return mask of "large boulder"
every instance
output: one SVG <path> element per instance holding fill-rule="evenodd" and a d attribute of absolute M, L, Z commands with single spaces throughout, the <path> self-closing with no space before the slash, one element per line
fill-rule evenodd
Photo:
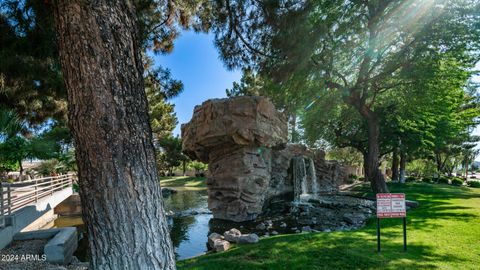
<path fill-rule="evenodd" d="M 208 244 L 210 248 L 214 248 L 215 241 L 218 240 L 223 240 L 224 238 L 223 236 L 217 233 L 211 233 L 208 237 Z"/>
<path fill-rule="evenodd" d="M 183 151 L 190 157 L 201 161 L 207 163 L 213 159 L 218 158 L 219 151 L 213 151 L 216 153 L 211 153 L 212 150 L 220 150 L 225 147 L 229 148 L 237 148 L 245 146 L 252 146 L 269 148 L 284 145 L 287 141 L 288 134 L 287 129 L 287 120 L 285 115 L 277 111 L 274 106 L 267 98 L 255 96 L 243 96 L 239 97 L 220 99 L 213 99 L 205 101 L 202 105 L 195 107 L 191 122 L 181 125 L 182 135 Z"/>
<path fill-rule="evenodd" d="M 239 237 L 238 242 L 240 244 L 253 244 L 258 242 L 259 240 L 259 238 L 257 234 L 253 233 L 249 234 L 244 234 Z"/>
<path fill-rule="evenodd" d="M 239 239 L 240 238 L 242 234 L 241 233 L 238 229 L 232 228 L 224 233 L 224 239 L 230 242 L 237 243 L 238 243 Z"/>
<path fill-rule="evenodd" d="M 215 240 L 213 249 L 217 252 L 222 252 L 228 250 L 230 247 L 230 242 L 224 240 L 218 239 L 216 240 Z"/>

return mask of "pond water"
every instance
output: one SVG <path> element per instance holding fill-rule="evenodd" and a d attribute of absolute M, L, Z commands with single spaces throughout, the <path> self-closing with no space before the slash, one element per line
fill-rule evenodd
<path fill-rule="evenodd" d="M 164 198 L 165 211 L 173 211 L 177 215 L 168 219 L 172 242 L 174 246 L 174 250 L 177 260 L 185 259 L 203 254 L 207 251 L 207 238 L 210 231 L 214 231 L 210 227 L 215 227 L 215 231 L 223 231 L 223 226 L 217 226 L 217 222 L 210 222 L 212 215 L 208 212 L 207 205 L 207 190 L 188 190 L 182 189 L 167 198 Z M 51 226 L 56 227 L 76 226 L 82 235 L 79 244 L 79 246 L 75 254 L 81 261 L 89 261 L 88 250 L 88 241 L 86 238 L 85 228 L 81 217 L 77 216 L 59 216 Z M 201 213 L 193 215 L 192 212 Z"/>
<path fill-rule="evenodd" d="M 175 254 L 178 260 L 184 259 L 200 255 L 207 251 L 207 238 L 210 230 L 209 226 L 209 222 L 212 218 L 212 214 L 208 213 L 207 202 L 207 190 L 179 190 L 179 191 L 164 199 L 164 204 L 166 211 L 172 211 L 175 213 L 186 213 L 186 215 L 169 218 L 170 232 L 173 245 L 175 249 Z M 206 213 L 193 215 L 187 213 L 195 212 L 200 213 Z"/>

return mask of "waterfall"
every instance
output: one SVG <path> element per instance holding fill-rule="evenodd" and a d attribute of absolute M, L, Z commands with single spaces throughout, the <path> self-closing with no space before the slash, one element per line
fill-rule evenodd
<path fill-rule="evenodd" d="M 302 196 L 308 195 L 309 192 L 308 191 L 307 178 L 308 172 L 306 168 L 306 166 L 305 159 L 302 158 L 301 166 L 303 166 L 303 167 L 302 171 L 304 172 L 303 177 L 301 180 L 301 184 L 302 190 L 301 196 L 304 195 Z"/>
<path fill-rule="evenodd" d="M 301 199 L 301 195 L 306 191 L 306 177 L 307 175 L 304 158 L 300 156 L 301 157 L 294 157 L 292 160 L 292 171 L 293 177 L 294 197 L 294 201 L 298 201 Z"/>
<path fill-rule="evenodd" d="M 313 159 L 309 159 L 310 163 L 309 164 L 309 168 L 311 184 L 311 188 L 312 194 L 313 196 L 317 196 L 319 191 L 318 183 L 317 180 L 315 167 Z"/>
<path fill-rule="evenodd" d="M 314 163 L 313 159 L 300 156 L 292 158 L 293 187 L 294 185 L 294 200 L 296 201 L 307 200 L 312 197 L 317 197 L 319 188 L 317 180 L 316 175 Z M 306 159 L 308 159 L 308 163 L 306 163 Z"/>

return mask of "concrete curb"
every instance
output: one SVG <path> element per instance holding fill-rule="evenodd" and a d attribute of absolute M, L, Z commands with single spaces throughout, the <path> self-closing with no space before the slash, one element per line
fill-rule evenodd
<path fill-rule="evenodd" d="M 60 264 L 68 264 L 72 259 L 73 254 L 76 250 L 78 245 L 78 241 L 77 230 L 75 227 L 65 227 L 63 228 L 59 228 L 26 232 L 17 233 L 13 238 L 13 240 L 23 240 L 42 239 L 46 239 L 51 238 L 47 243 L 44 248 L 44 253 L 46 256 L 46 261 L 51 263 Z"/>

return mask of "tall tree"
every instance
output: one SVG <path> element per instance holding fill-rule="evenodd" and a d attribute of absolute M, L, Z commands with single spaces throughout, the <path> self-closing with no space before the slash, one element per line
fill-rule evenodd
<path fill-rule="evenodd" d="M 123 3 L 119 1 L 66 1 L 6 0 L 1 2 L 0 17 L 0 52 L 2 60 L 0 64 L 0 104 L 13 109 L 24 119 L 39 123 L 51 117 L 61 118 L 66 110 L 65 99 L 67 87 L 70 104 L 69 112 L 75 145 L 83 149 L 76 152 L 76 157 L 82 160 L 79 175 L 85 189 L 81 190 L 82 198 L 89 210 L 84 216 L 89 231 L 92 251 L 93 266 L 105 269 L 174 268 L 173 259 L 166 229 L 157 190 L 156 173 L 148 162 L 152 160 L 150 130 L 144 120 L 144 94 L 135 95 L 144 87 L 137 79 L 138 74 L 142 75 L 141 59 L 137 53 L 149 49 L 156 53 L 169 53 L 173 47 L 173 41 L 181 28 L 193 28 L 196 32 L 210 28 L 205 18 L 211 13 L 208 1 L 173 0 L 145 0 Z M 143 225 L 129 223 L 123 229 L 117 224 L 138 219 Z M 115 206 L 127 205 L 121 215 L 117 215 Z M 109 190 L 118 187 L 121 191 L 109 194 Z M 81 43 L 64 43 L 79 39 Z M 92 85 L 97 78 L 99 87 Z M 98 130 L 90 130 L 96 123 Z M 62 59 L 57 55 L 62 49 Z M 78 77 L 88 73 L 90 77 Z M 61 105 L 54 108 L 48 104 Z M 91 145 L 99 145 L 103 148 L 96 148 Z M 129 258 L 123 254 L 133 254 Z M 91 33 L 89 26 L 96 31 Z M 86 125 L 82 127 L 82 119 Z M 71 119 L 79 120 L 72 123 Z"/>
<path fill-rule="evenodd" d="M 14 163 L 18 164 L 20 176 L 24 175 L 23 174 L 23 168 L 22 163 L 25 159 L 29 158 L 46 159 L 54 157 L 58 155 L 58 145 L 52 140 L 47 139 L 37 136 L 30 138 L 26 138 L 20 135 L 17 135 L 12 137 L 7 138 L 4 143 L 0 143 L 0 162 L 10 164 Z"/>
<path fill-rule="evenodd" d="M 136 8 L 131 1 L 67 1 L 59 0 L 54 2 L 53 6 L 60 57 L 68 98 L 69 123 L 74 137 L 81 197 L 84 217 L 88 232 L 91 251 L 91 264 L 93 269 L 175 269 L 174 256 L 165 217 L 155 161 L 155 156 L 149 119 L 147 101 L 144 88 L 141 35 L 138 28 Z"/>
<path fill-rule="evenodd" d="M 168 174 L 172 174 L 174 168 L 183 165 L 183 174 L 185 174 L 186 167 L 186 163 L 189 158 L 182 153 L 182 140 L 178 137 L 169 136 L 160 139 L 158 143 L 161 149 L 157 157 L 158 159 L 158 164 L 160 168 Z"/>
<path fill-rule="evenodd" d="M 183 83 L 177 80 L 172 79 L 168 69 L 160 68 L 153 69 L 151 63 L 146 66 L 149 67 L 146 72 L 145 79 L 145 89 L 149 107 L 149 113 L 154 140 L 155 142 L 172 135 L 172 131 L 178 123 L 176 115 L 174 111 L 174 105 L 167 102 L 167 100 L 180 94 L 183 89 Z"/>

